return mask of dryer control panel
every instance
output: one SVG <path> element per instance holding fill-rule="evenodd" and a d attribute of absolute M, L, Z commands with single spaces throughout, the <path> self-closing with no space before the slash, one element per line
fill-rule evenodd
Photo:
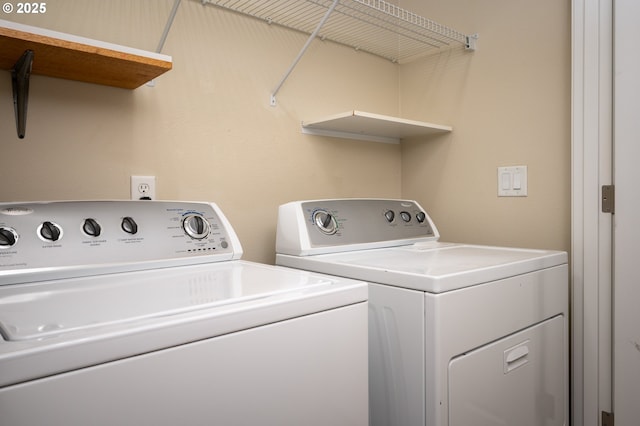
<path fill-rule="evenodd" d="M 25 281 L 97 274 L 107 271 L 125 271 L 236 259 L 242 255 L 242 248 L 230 224 L 216 205 L 211 203 L 156 201 L 62 201 L 58 202 L 23 203 L 0 203 L 0 284 L 20 283 Z"/>
<path fill-rule="evenodd" d="M 277 236 L 277 253 L 301 255 L 324 253 L 357 249 L 406 245 L 422 241 L 436 241 L 439 237 L 438 231 L 426 212 L 416 201 L 391 199 L 335 199 L 329 200 L 297 201 L 280 206 L 279 212 Z"/>

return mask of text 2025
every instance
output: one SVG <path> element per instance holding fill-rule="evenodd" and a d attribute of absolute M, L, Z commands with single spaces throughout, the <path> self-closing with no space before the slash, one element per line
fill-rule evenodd
<path fill-rule="evenodd" d="M 16 3 L 16 13 L 21 14 L 41 14 L 46 13 L 46 2 L 28 2 L 26 3 Z"/>

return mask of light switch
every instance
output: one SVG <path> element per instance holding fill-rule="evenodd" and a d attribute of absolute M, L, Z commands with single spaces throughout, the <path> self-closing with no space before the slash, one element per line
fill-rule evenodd
<path fill-rule="evenodd" d="M 498 196 L 524 197 L 528 195 L 527 172 L 527 166 L 510 166 L 508 167 L 498 167 L 497 175 L 498 179 Z"/>
<path fill-rule="evenodd" d="M 505 172 L 501 174 L 501 176 L 502 182 L 500 183 L 501 187 L 501 189 L 506 190 L 511 189 L 511 174 L 506 172 Z"/>
<path fill-rule="evenodd" d="M 512 189 L 516 190 L 520 190 L 521 188 L 521 176 L 520 171 L 515 171 L 513 174 L 513 184 Z"/>

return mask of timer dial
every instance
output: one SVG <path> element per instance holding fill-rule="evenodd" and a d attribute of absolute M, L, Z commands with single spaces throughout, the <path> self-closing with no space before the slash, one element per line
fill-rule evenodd
<path fill-rule="evenodd" d="M 196 214 L 192 214 L 185 217 L 183 221 L 183 228 L 186 234 L 192 238 L 200 240 L 206 238 L 208 235 L 210 230 L 210 226 L 207 220 L 201 216 Z"/>
<path fill-rule="evenodd" d="M 334 216 L 325 210 L 318 210 L 313 213 L 312 219 L 314 223 L 318 228 L 321 232 L 327 235 L 332 235 L 336 233 L 338 229 L 338 226 Z"/>

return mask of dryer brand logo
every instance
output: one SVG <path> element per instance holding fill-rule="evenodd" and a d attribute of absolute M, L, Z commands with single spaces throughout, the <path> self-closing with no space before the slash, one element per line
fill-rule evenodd
<path fill-rule="evenodd" d="M 12 216 L 16 216 L 27 215 L 33 213 L 34 211 L 33 209 L 26 207 L 8 207 L 1 210 L 0 211 L 3 214 Z"/>

